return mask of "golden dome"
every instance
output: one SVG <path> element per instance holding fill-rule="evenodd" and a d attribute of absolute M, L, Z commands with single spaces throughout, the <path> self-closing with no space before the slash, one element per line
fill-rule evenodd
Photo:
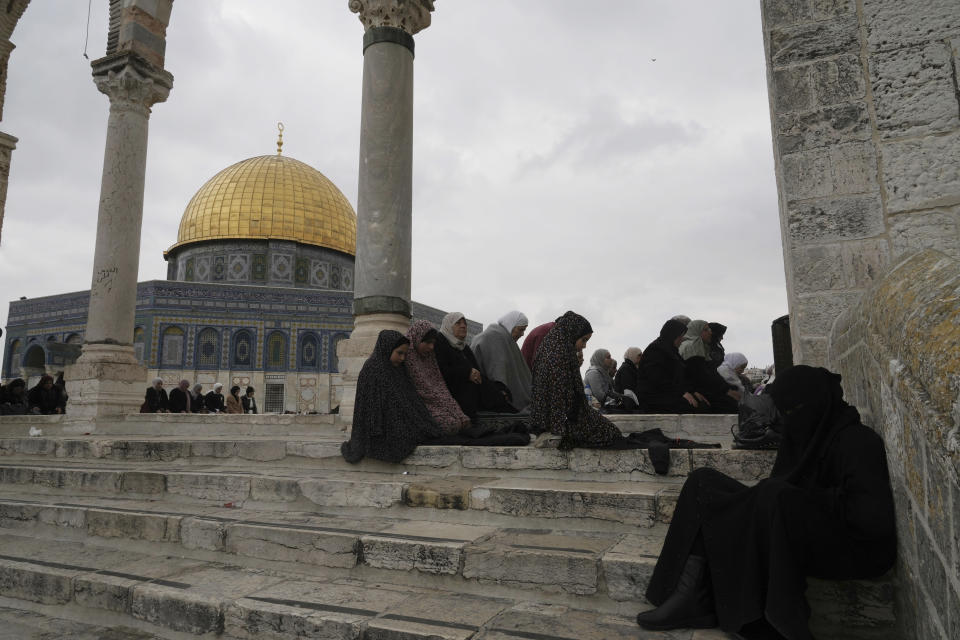
<path fill-rule="evenodd" d="M 277 154 L 250 158 L 237 163 L 219 172 L 198 190 L 187 206 L 181 220 L 176 244 L 171 249 L 194 242 L 229 239 L 281 239 L 324 247 L 355 255 L 356 245 L 356 215 L 351 205 L 337 187 L 320 172 L 300 161 Z"/>

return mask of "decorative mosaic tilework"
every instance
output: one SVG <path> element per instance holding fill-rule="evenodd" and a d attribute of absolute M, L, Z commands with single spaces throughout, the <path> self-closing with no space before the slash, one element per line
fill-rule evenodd
<path fill-rule="evenodd" d="M 329 276 L 330 264 L 327 262 L 316 260 L 312 260 L 310 268 L 310 282 L 311 286 L 325 288 L 329 286 Z"/>
<path fill-rule="evenodd" d="M 200 256 L 195 259 L 196 269 L 195 267 L 196 280 L 202 282 L 207 282 L 210 278 L 210 256 Z"/>
<path fill-rule="evenodd" d="M 341 286 L 343 290 L 352 291 L 353 287 L 353 274 L 352 270 L 346 267 L 341 267 Z"/>
<path fill-rule="evenodd" d="M 331 288 L 336 289 L 340 289 L 341 285 L 341 274 L 339 265 L 332 265 L 330 272 L 330 284 Z"/>
<path fill-rule="evenodd" d="M 194 264 L 194 259 L 190 258 L 186 260 L 186 264 L 184 276 L 184 280 L 188 281 L 192 281 L 195 279 Z"/>
<path fill-rule="evenodd" d="M 186 281 L 186 261 L 180 261 L 178 265 L 177 274 L 176 278 L 180 281 Z"/>
<path fill-rule="evenodd" d="M 226 273 L 226 257 L 222 255 L 218 255 L 213 257 L 212 276 L 212 281 L 221 281 L 225 279 Z"/>
<path fill-rule="evenodd" d="M 267 274 L 267 258 L 266 254 L 253 254 L 252 278 L 256 281 L 262 281 L 266 280 Z"/>
<path fill-rule="evenodd" d="M 250 279 L 250 254 L 230 254 L 228 258 L 227 281 L 233 281 L 244 282 Z"/>
<path fill-rule="evenodd" d="M 294 278 L 295 283 L 300 284 L 307 284 L 309 277 L 309 261 L 304 258 L 296 258 L 296 264 Z"/>
<path fill-rule="evenodd" d="M 293 256 L 286 254 L 274 254 L 271 267 L 271 279 L 278 281 L 291 282 L 293 275 Z"/>

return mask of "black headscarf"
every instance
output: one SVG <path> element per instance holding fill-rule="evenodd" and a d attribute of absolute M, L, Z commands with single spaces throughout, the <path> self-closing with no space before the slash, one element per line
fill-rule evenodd
<path fill-rule="evenodd" d="M 563 436 L 559 448 L 568 449 L 578 446 L 604 446 L 623 436 L 614 425 L 586 403 L 576 343 L 578 339 L 593 332 L 591 325 L 584 317 L 572 311 L 568 311 L 559 318 L 538 347 L 534 361 L 531 410 L 531 422 L 534 430 L 538 432 L 549 431 Z"/>
<path fill-rule="evenodd" d="M 791 483 L 801 486 L 809 486 L 814 482 L 818 466 L 833 439 L 844 427 L 861 422 L 857 410 L 844 401 L 840 375 L 831 372 L 824 368 L 796 365 L 779 374 L 774 383 L 767 386 L 765 391 L 771 395 L 785 422 L 783 438 L 771 476 L 780 477 Z"/>
<path fill-rule="evenodd" d="M 687 330 L 687 325 L 677 320 L 671 319 L 664 323 L 660 331 L 658 340 L 665 342 L 668 346 L 673 346 L 674 341 L 680 336 L 686 334 Z M 676 351 L 676 346 L 672 348 Z"/>
<path fill-rule="evenodd" d="M 355 463 L 366 457 L 392 462 L 399 462 L 413 452 L 418 445 L 441 434 L 440 429 L 419 397 L 403 365 L 395 367 L 390 361 L 391 353 L 398 347 L 409 342 L 405 336 L 394 330 L 380 331 L 373 353 L 364 364 L 358 376 L 354 415 L 350 440 L 341 446 L 341 453 L 348 462 Z"/>

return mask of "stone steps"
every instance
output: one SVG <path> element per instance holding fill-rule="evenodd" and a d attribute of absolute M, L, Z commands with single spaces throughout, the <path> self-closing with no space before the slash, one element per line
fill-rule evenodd
<path fill-rule="evenodd" d="M 670 479 L 614 483 L 526 478 L 466 477 L 448 478 L 425 475 L 327 471 L 298 472 L 291 469 L 276 469 L 254 472 L 222 466 L 198 468 L 157 467 L 166 463 L 112 463 L 101 465 L 70 465 L 60 460 L 47 463 L 0 463 L 0 487 L 25 494 L 104 496 L 185 502 L 206 506 L 257 504 L 267 509 L 366 508 L 378 510 L 409 507 L 458 511 L 480 511 L 523 518 L 590 519 L 648 527 L 659 521 L 669 521 L 680 488 L 677 479 Z"/>
<path fill-rule="evenodd" d="M 339 454 L 343 436 L 319 438 L 231 438 L 217 437 L 195 438 L 109 438 L 90 436 L 86 437 L 53 437 L 0 438 L 0 463 L 9 459 L 27 460 L 150 462 L 217 463 L 254 465 L 266 462 L 273 467 L 284 466 L 352 471 L 429 473 L 438 475 L 487 474 L 571 479 L 588 477 L 598 480 L 627 480 L 656 475 L 647 450 L 605 451 L 582 449 L 562 452 L 554 447 L 505 447 L 421 446 L 400 465 L 365 459 L 356 465 L 347 464 Z M 668 476 L 686 476 L 693 468 L 713 467 L 743 482 L 756 481 L 770 474 L 775 452 L 720 449 L 673 449 Z"/>
<path fill-rule="evenodd" d="M 0 595 L 5 603 L 15 598 L 25 610 L 55 613 L 59 616 L 103 622 L 120 621 L 140 630 L 130 637 L 183 637 L 196 636 L 245 639 L 287 639 L 302 638 L 392 640 L 613 640 L 665 638 L 661 633 L 645 633 L 637 628 L 632 618 L 521 599 L 477 596 L 453 591 L 346 578 L 336 575 L 304 575 L 291 572 L 245 568 L 214 562 L 64 542 L 52 546 L 48 541 L 4 534 L 0 539 L 5 554 L 0 555 Z M 720 640 L 728 636 L 718 631 L 677 631 L 668 636 L 676 640 Z"/>
<path fill-rule="evenodd" d="M 521 590 L 531 590 L 556 603 L 570 603 L 568 595 L 589 596 L 592 609 L 615 612 L 623 608 L 618 604 L 640 600 L 664 534 L 664 526 L 627 533 L 505 528 L 380 517 L 361 518 L 298 512 L 265 512 L 244 508 L 173 509 L 167 504 L 146 504 L 136 500 L 76 499 L 66 503 L 52 499 L 17 499 L 0 497 L 0 531 L 53 540 L 122 542 L 125 549 L 161 551 L 174 555 L 239 564 L 269 561 L 287 569 L 309 567 L 347 570 L 343 575 L 375 575 L 384 581 L 406 579 L 428 583 L 432 575 L 470 582 L 469 589 L 510 596 Z"/>
<path fill-rule="evenodd" d="M 230 435 L 183 433 L 185 426 L 158 421 L 162 433 L 75 434 L 29 438 L 0 431 L 0 535 L 52 546 L 81 545 L 80 561 L 55 563 L 145 577 L 100 564 L 103 550 L 201 563 L 226 581 L 225 572 L 277 576 L 289 583 L 324 583 L 324 599 L 316 601 L 298 591 L 243 594 L 205 582 L 159 577 L 192 585 L 191 590 L 164 590 L 162 599 L 119 614 L 116 623 L 166 637 L 187 637 L 201 627 L 164 626 L 151 611 L 218 611 L 224 632 L 204 631 L 211 637 L 320 637 L 513 639 L 667 637 L 639 632 L 631 617 L 646 606 L 642 594 L 651 573 L 684 476 L 698 466 L 711 466 L 749 483 L 768 474 L 775 454 L 724 449 L 673 450 L 670 476 L 653 475 L 647 451 L 561 451 L 548 447 L 421 447 L 400 466 L 371 461 L 348 466 L 338 454 L 343 435 L 332 422 L 327 432 L 307 434 L 278 427 L 274 432 Z M 809 592 L 818 636 L 882 640 L 892 615 L 892 585 L 888 582 L 813 583 Z M 438 610 L 455 615 L 465 598 L 483 611 L 490 601 L 507 603 L 481 623 L 470 617 L 430 619 L 409 600 L 405 614 L 385 600 L 382 608 L 364 608 L 347 587 L 431 598 Z M 0 606 L 29 601 L 32 607 L 48 606 L 9 590 L 0 567 Z M 360 617 L 333 630 L 316 622 L 342 610 Z M 118 587 L 128 600 L 141 592 L 153 592 L 142 580 Z M 16 579 L 29 582 L 43 556 L 32 556 L 36 561 Z M 86 606 L 75 599 L 62 605 L 82 618 Z M 726 637 L 680 633 L 670 638 Z M 600 634 L 601 620 L 617 621 Z M 510 623 L 489 624 L 509 613 Z M 534 612 L 533 622 L 512 622 Z"/>

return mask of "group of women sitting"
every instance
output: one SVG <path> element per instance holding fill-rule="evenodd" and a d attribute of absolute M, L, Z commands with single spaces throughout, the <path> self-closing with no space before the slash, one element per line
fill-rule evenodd
<path fill-rule="evenodd" d="M 600 405 L 616 407 L 618 411 L 633 411 L 645 413 L 691 413 L 695 412 L 736 413 L 742 394 L 753 392 L 750 381 L 742 376 L 748 361 L 741 353 L 724 354 L 718 334 L 725 326 L 698 320 L 670 319 L 664 324 L 658 337 L 643 351 L 635 347 L 627 350 L 622 364 L 613 376 L 610 372 L 611 356 L 607 349 L 597 349 L 591 358 L 585 380 Z"/>
<path fill-rule="evenodd" d="M 353 463 L 367 456 L 388 461 L 401 461 L 419 444 L 431 443 L 496 445 L 529 443 L 530 435 L 549 433 L 561 436 L 559 447 L 628 448 L 643 446 L 622 434 L 617 427 L 587 403 L 579 370 L 582 351 L 593 332 L 588 320 L 569 310 L 541 337 L 530 371 L 517 344 L 529 323 L 522 313 L 513 311 L 473 339 L 475 350 L 466 344 L 467 326 L 463 313 L 450 313 L 444 318 L 439 331 L 425 321 L 415 321 L 405 335 L 389 330 L 381 332 L 373 353 L 359 372 L 351 438 L 341 446 L 344 458 Z"/>

